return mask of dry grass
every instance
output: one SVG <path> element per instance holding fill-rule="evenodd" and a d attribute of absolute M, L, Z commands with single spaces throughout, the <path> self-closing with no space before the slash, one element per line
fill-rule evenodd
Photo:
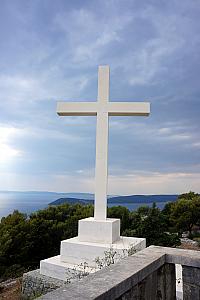
<path fill-rule="evenodd" d="M 11 280 L 4 282 L 0 284 L 0 300 L 21 300 L 21 279 L 17 279 L 15 280 Z"/>
<path fill-rule="evenodd" d="M 200 247 L 198 246 L 191 245 L 187 243 L 183 243 L 179 246 L 178 247 L 178 248 L 191 250 L 195 250 L 200 251 Z"/>

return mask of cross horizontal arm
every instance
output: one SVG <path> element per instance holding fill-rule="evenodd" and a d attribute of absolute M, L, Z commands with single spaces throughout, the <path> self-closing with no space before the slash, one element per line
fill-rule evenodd
<path fill-rule="evenodd" d="M 150 113 L 150 103 L 146 102 L 108 102 L 107 105 L 107 109 L 109 116 L 148 116 Z"/>
<path fill-rule="evenodd" d="M 57 105 L 57 114 L 60 116 L 96 116 L 97 114 L 97 103 L 95 102 L 79 102 L 75 103 L 67 102 L 58 102 Z"/>

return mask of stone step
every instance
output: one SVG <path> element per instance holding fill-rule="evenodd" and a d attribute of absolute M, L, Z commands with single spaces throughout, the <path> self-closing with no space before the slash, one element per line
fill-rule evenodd
<path fill-rule="evenodd" d="M 65 281 L 69 281 L 74 278 L 77 277 L 84 276 L 84 272 L 91 273 L 95 272 L 94 268 L 91 268 L 87 266 L 86 266 L 84 270 L 84 265 L 76 265 L 64 262 L 61 261 L 60 256 L 61 255 L 59 255 L 40 261 L 40 274 L 61 280 Z"/>
<path fill-rule="evenodd" d="M 115 258 L 120 257 L 119 258 L 127 256 L 132 249 L 133 253 L 140 250 L 144 249 L 146 246 L 146 240 L 142 238 L 124 237 L 120 237 L 114 244 L 104 243 L 81 242 L 78 237 L 73 237 L 75 238 L 68 239 L 61 242 L 61 261 L 73 264 L 79 264 L 85 262 L 91 267 L 96 267 L 96 262 L 95 262 L 97 258 L 104 258 L 105 254 L 108 255 L 113 255 L 116 251 Z"/>

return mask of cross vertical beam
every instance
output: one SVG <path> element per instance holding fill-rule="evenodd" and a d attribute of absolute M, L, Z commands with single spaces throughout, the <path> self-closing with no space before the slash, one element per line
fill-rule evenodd
<path fill-rule="evenodd" d="M 97 101 L 100 101 L 102 103 L 107 103 L 109 100 L 109 66 L 99 66 L 98 73 L 98 94 Z"/>
<path fill-rule="evenodd" d="M 96 155 L 95 178 L 95 200 L 94 219 L 99 220 L 105 220 L 107 216 L 107 188 L 108 166 L 108 133 L 109 129 L 108 116 L 108 111 L 103 109 L 104 104 L 106 105 L 109 100 L 109 66 L 100 66 L 98 73 L 98 95 L 97 102 L 101 105 L 102 109 L 98 110 L 97 115 L 96 138 Z"/>
<path fill-rule="evenodd" d="M 94 218 L 97 220 L 104 220 L 106 219 L 107 211 L 107 190 L 108 156 L 108 113 L 106 112 L 98 112 L 97 115 L 96 139 L 96 155 L 95 178 L 95 199 Z"/>

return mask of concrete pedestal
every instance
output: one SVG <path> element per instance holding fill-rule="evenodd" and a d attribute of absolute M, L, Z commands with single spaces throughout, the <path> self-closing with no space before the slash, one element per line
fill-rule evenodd
<path fill-rule="evenodd" d="M 40 274 L 55 278 L 62 280 L 68 280 L 73 272 L 83 272 L 85 271 L 89 273 L 97 271 L 101 263 L 105 266 L 107 262 L 105 259 L 109 260 L 109 255 L 115 262 L 128 255 L 146 248 L 146 240 L 142 238 L 126 237 L 120 237 L 120 220 L 118 219 L 96 220 L 93 218 L 88 218 L 79 221 L 78 236 L 61 242 L 61 246 L 60 255 L 43 260 L 40 263 Z M 83 270 L 84 266 L 86 266 L 87 270 Z"/>
<path fill-rule="evenodd" d="M 88 242 L 103 243 L 107 243 L 111 244 L 118 240 L 120 236 L 120 219 L 116 219 L 108 218 L 105 220 L 96 220 L 92 217 L 88 218 L 87 218 L 80 220 L 79 219 L 78 236 L 78 240 L 82 242 Z"/>

